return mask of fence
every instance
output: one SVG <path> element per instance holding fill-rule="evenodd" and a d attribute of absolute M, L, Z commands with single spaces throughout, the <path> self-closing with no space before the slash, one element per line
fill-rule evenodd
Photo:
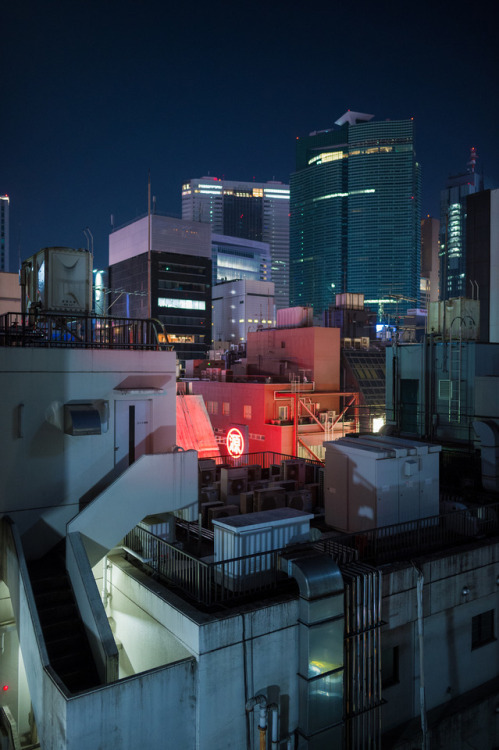
<path fill-rule="evenodd" d="M 41 347 L 127 349 L 150 349 L 171 348 L 166 346 L 166 337 L 162 324 L 152 319 L 147 320 L 86 315 L 70 315 L 62 313 L 33 311 L 28 313 L 7 313 L 0 317 L 0 346 Z"/>
<path fill-rule="evenodd" d="M 217 562 L 206 562 L 165 541 L 143 528 L 135 527 L 125 538 L 123 544 L 141 557 L 144 563 L 164 580 L 180 588 L 186 595 L 207 606 L 230 601 L 239 597 L 275 589 L 278 583 L 288 578 L 279 571 L 279 555 L 284 550 L 271 550 Z M 349 535 L 332 532 L 313 544 L 314 548 L 331 556 L 340 564 L 346 564 L 356 561 L 375 565 L 406 560 L 439 550 L 450 548 L 469 541 L 499 536 L 499 503 L 491 505 L 472 507 L 443 515 L 431 517 L 396 525 L 369 530 Z"/>

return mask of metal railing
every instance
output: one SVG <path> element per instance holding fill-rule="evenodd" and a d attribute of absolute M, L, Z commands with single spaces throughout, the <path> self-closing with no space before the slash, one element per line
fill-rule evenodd
<path fill-rule="evenodd" d="M 400 524 L 372 529 L 351 534 L 327 534 L 313 546 L 336 558 L 340 562 L 346 562 L 352 559 L 377 565 L 397 561 L 401 561 L 476 540 L 490 538 L 499 535 L 499 503 L 489 505 L 471 506 L 464 510 L 458 510 L 442 515 L 424 518 Z"/>
<path fill-rule="evenodd" d="M 229 455 L 220 456 L 220 455 L 202 458 L 202 460 L 211 459 L 215 461 L 217 465 L 224 464 L 233 467 L 237 467 L 251 465 L 256 465 L 262 468 L 268 468 L 274 464 L 281 464 L 281 462 L 287 460 L 302 461 L 308 464 L 319 466 L 323 466 L 322 461 L 299 457 L 289 454 L 283 454 L 271 451 L 259 451 L 259 452 L 243 454 L 240 458 L 235 458 Z"/>
<path fill-rule="evenodd" d="M 151 319 L 135 319 L 116 317 L 95 316 L 91 314 L 74 314 L 34 311 L 27 313 L 7 313 L 0 317 L 0 346 L 39 347 L 125 349 L 155 350 L 171 348 L 166 342 L 166 336 L 163 325 L 158 321 Z"/>
<path fill-rule="evenodd" d="M 245 596 L 275 589 L 278 579 L 285 581 L 287 577 L 278 570 L 278 556 L 281 550 L 275 550 L 252 554 L 218 562 L 209 562 L 202 560 L 140 527 L 136 527 L 123 539 L 123 546 L 140 555 L 145 565 L 169 583 L 181 589 L 186 595 L 200 603 L 209 606 L 226 602 Z"/>
<path fill-rule="evenodd" d="M 164 580 L 182 590 L 185 595 L 206 606 L 229 602 L 244 596 L 275 590 L 279 582 L 287 580 L 287 576 L 279 570 L 279 559 L 282 549 L 261 552 L 218 562 L 210 562 L 199 558 L 139 527 L 135 527 L 123 540 L 123 545 L 141 557 L 144 564 Z M 378 565 L 391 562 L 408 560 L 439 550 L 449 549 L 467 542 L 499 536 L 499 503 L 491 505 L 479 506 L 409 522 L 350 534 L 331 533 L 314 543 L 314 548 L 331 556 L 341 565 L 356 561 Z"/>

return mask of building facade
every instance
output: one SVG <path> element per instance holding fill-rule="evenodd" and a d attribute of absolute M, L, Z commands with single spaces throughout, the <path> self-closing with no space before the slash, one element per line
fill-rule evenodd
<path fill-rule="evenodd" d="M 483 176 L 476 170 L 477 152 L 472 147 L 466 172 L 449 177 L 445 189 L 441 190 L 440 204 L 440 299 L 448 299 L 454 297 L 466 297 L 470 295 L 470 290 L 467 286 L 466 275 L 466 232 L 467 196 L 483 190 Z"/>
<path fill-rule="evenodd" d="M 0 195 L 0 271 L 9 272 L 9 216 L 10 200 L 8 195 Z"/>
<path fill-rule="evenodd" d="M 466 277 L 468 281 L 468 289 L 472 297 L 480 299 L 480 340 L 499 343 L 499 303 L 497 291 L 499 287 L 499 189 L 482 191 L 467 198 L 466 267 Z"/>
<path fill-rule="evenodd" d="M 269 244 L 241 238 L 216 234 L 212 234 L 212 286 L 222 282 L 240 279 L 248 279 L 269 282 L 271 281 L 271 260 Z"/>
<path fill-rule="evenodd" d="M 224 341 L 236 344 L 247 340 L 248 332 L 255 331 L 260 327 L 269 327 L 275 325 L 274 286 L 273 282 L 268 282 L 250 279 L 241 279 L 220 283 L 213 287 L 212 293 L 213 341 Z"/>
<path fill-rule="evenodd" d="M 113 314 L 133 318 L 155 318 L 164 325 L 168 344 L 172 345 L 181 360 L 199 358 L 204 358 L 211 344 L 211 289 L 212 271 L 210 226 L 153 214 L 150 218 L 150 243 L 148 237 L 149 220 L 147 216 L 135 221 L 112 233 L 109 238 L 109 285 L 112 291 L 111 309 Z M 150 264 L 148 253 L 149 245 L 151 251 Z"/>
<path fill-rule="evenodd" d="M 271 279 L 275 285 L 275 300 L 277 309 L 288 307 L 289 299 L 289 186 L 272 180 L 264 183 L 227 180 L 213 177 L 204 177 L 190 180 L 182 185 L 182 218 L 191 221 L 210 223 L 214 233 L 268 243 L 270 247 L 271 259 Z"/>
<path fill-rule="evenodd" d="M 440 261 L 439 256 L 439 236 L 440 224 L 438 220 L 428 215 L 421 220 L 421 304 L 423 308 L 427 309 L 430 302 L 436 302 L 439 298 L 439 285 L 440 281 L 439 266 Z"/>
<path fill-rule="evenodd" d="M 419 208 L 420 182 L 414 147 L 414 123 L 412 119 L 397 121 L 374 121 L 373 116 L 354 112 L 348 112 L 335 123 L 337 127 L 312 133 L 307 137 L 298 139 L 296 146 L 296 170 L 290 181 L 290 304 L 295 305 L 312 305 L 317 317 L 332 304 L 336 293 L 346 292 L 363 293 L 367 305 L 380 315 L 402 313 L 419 299 L 420 269 L 420 237 Z"/>

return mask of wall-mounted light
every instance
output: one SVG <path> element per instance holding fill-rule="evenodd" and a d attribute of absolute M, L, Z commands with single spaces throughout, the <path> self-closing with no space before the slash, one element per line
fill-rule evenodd
<path fill-rule="evenodd" d="M 469 595 L 470 591 L 469 587 L 465 586 L 462 590 L 462 596 L 465 596 Z"/>

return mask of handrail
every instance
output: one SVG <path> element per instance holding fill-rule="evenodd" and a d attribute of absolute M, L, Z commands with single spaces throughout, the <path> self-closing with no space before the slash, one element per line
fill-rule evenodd
<path fill-rule="evenodd" d="M 41 311 L 34 308 L 27 313 L 9 312 L 0 317 L 0 346 L 40 347 L 126 349 L 151 350 L 171 350 L 172 346 L 168 344 L 165 329 L 162 323 L 155 319 L 138 319 L 96 315 L 92 313 L 74 313 L 50 311 Z"/>

